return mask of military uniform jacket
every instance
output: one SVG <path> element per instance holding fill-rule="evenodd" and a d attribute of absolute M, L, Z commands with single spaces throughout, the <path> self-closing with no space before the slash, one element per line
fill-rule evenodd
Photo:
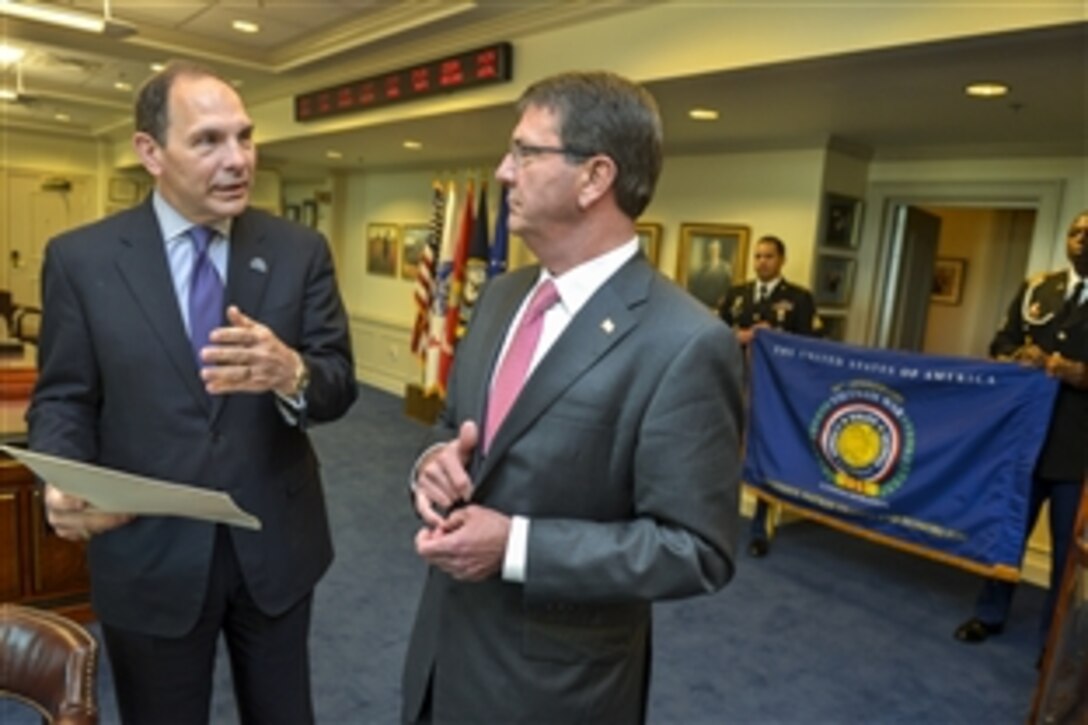
<path fill-rule="evenodd" d="M 765 322 L 775 329 L 810 336 L 819 334 L 821 328 L 812 295 L 807 289 L 781 279 L 767 299 L 756 302 L 757 280 L 734 286 L 730 289 L 720 310 L 720 317 L 732 327 L 748 328 L 760 322 Z"/>
<path fill-rule="evenodd" d="M 1036 276 L 1026 281 L 1010 305 L 1003 325 L 996 334 L 990 348 L 991 356 L 1011 356 L 1018 348 L 1034 343 L 1047 353 L 1056 352 L 1069 359 L 1088 363 L 1088 304 L 1065 304 L 1069 277 L 1067 269 Z M 1044 478 L 1056 480 L 1082 480 L 1088 459 L 1088 392 L 1062 383 L 1059 391 L 1046 440 L 1036 467 L 1036 474 Z"/>

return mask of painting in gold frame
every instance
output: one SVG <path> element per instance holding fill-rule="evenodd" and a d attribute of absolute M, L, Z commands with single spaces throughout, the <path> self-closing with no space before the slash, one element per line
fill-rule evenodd
<path fill-rule="evenodd" d="M 676 282 L 711 309 L 718 309 L 732 285 L 744 282 L 745 264 L 750 236 L 750 227 L 730 224 L 683 223 L 680 227 L 680 240 L 677 265 Z"/>
<path fill-rule="evenodd" d="M 400 244 L 400 229 L 398 225 L 381 223 L 372 223 L 367 226 L 367 243 L 366 250 L 367 270 L 368 274 L 392 277 L 396 277 Z"/>
<path fill-rule="evenodd" d="M 640 222 L 636 224 L 636 233 L 638 237 L 640 249 L 655 268 L 659 265 L 661 240 L 663 236 L 663 228 L 662 224 L 653 222 Z"/>

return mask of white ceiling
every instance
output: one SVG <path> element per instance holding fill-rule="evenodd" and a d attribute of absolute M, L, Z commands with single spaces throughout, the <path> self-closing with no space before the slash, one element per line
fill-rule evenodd
<path fill-rule="evenodd" d="M 1085 155 L 1088 151 L 1088 22 L 1070 25 L 749 68 L 648 84 L 662 107 L 669 151 L 761 150 L 836 142 L 880 158 L 999 155 Z M 484 45 L 635 9 L 645 0 L 582 2 L 514 2 L 510 0 L 422 0 L 415 2 L 348 0 L 111 0 L 111 16 L 134 27 L 137 32 L 120 40 L 0 17 L 0 38 L 29 50 L 22 66 L 24 101 L 0 106 L 0 124 L 69 133 L 119 136 L 130 132 L 132 93 L 114 88 L 119 80 L 137 86 L 151 73 L 149 63 L 181 56 L 201 58 L 235 80 L 250 103 L 318 88 Z M 264 145 L 261 160 L 295 174 L 329 168 L 431 167 L 496 162 L 514 121 L 509 106 L 381 125 L 334 135 Z M 964 82 L 993 77 L 1009 83 L 1014 91 L 1005 99 L 978 101 L 962 95 Z M 722 116 L 715 124 L 688 121 L 685 111 L 695 105 L 717 108 Z M 39 3 L 61 5 L 102 17 L 102 0 Z M 263 32 L 244 36 L 229 27 L 236 18 L 259 23 Z M 406 137 L 423 141 L 424 150 L 413 154 L 400 147 Z M 324 153 L 333 148 L 345 155 L 339 162 L 327 161 Z M 10 67 L 1 76 L 13 82 Z"/>

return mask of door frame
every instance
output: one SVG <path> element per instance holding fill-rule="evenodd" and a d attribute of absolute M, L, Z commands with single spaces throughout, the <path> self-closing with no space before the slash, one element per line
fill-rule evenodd
<path fill-rule="evenodd" d="M 935 181 L 877 182 L 870 185 L 866 200 L 867 207 L 870 211 L 863 220 L 862 239 L 875 240 L 876 244 L 862 244 L 859 256 L 859 294 L 855 296 L 852 312 L 851 339 L 860 339 L 864 345 L 876 345 L 881 314 L 892 291 L 884 282 L 887 278 L 889 266 L 893 264 L 891 237 L 894 225 L 893 209 L 899 205 L 924 206 L 1033 209 L 1036 213 L 1027 269 L 1046 270 L 1065 262 L 1065 249 L 1060 232 L 1063 223 L 1060 216 L 1065 181 L 1046 181 L 1015 182 Z"/>

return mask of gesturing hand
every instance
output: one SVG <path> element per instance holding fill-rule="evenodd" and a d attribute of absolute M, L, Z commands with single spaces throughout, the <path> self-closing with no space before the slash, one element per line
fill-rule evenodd
<path fill-rule="evenodd" d="M 477 444 L 479 435 L 476 423 L 468 420 L 461 425 L 458 437 L 435 449 L 426 460 L 419 465 L 413 487 L 417 512 L 428 526 L 435 527 L 443 522 L 443 517 L 438 511 L 447 512 L 458 502 L 467 502 L 471 497 L 473 485 L 467 471 L 467 465 Z"/>
<path fill-rule="evenodd" d="M 228 326 L 216 328 L 210 335 L 210 344 L 201 350 L 201 359 L 204 364 L 201 373 L 208 394 L 220 394 L 244 392 L 255 393 L 274 391 L 286 396 L 292 395 L 302 362 L 298 353 L 286 345 L 266 326 L 252 319 L 232 305 L 227 310 Z"/>

